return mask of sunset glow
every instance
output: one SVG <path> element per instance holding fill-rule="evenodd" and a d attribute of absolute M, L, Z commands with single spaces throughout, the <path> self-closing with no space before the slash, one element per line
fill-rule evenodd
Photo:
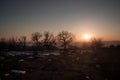
<path fill-rule="evenodd" d="M 119 74 L 120 70 L 120 12 L 120 0 L 0 0 L 0 80 L 40 80 L 80 80 L 120 80 Z"/>
<path fill-rule="evenodd" d="M 120 9 L 119 0 L 116 1 L 112 0 L 109 2 L 110 1 L 99 0 L 95 1 L 87 0 L 66 0 L 68 1 L 60 0 L 15 0 L 2 0 L 0 6 L 1 13 L 0 16 L 0 37 L 9 39 L 11 36 L 15 37 L 19 37 L 24 35 L 28 38 L 27 39 L 31 38 L 31 33 L 35 32 L 39 32 L 41 33 L 45 31 L 53 32 L 56 36 L 60 31 L 64 30 L 68 31 L 75 35 L 79 41 L 84 40 L 89 40 L 90 36 L 88 35 L 84 36 L 83 34 L 89 33 L 94 33 L 95 37 L 97 38 L 101 37 L 103 40 L 108 41 L 119 41 L 120 39 L 120 19 L 119 15 L 120 13 Z M 85 36 L 84 37 L 84 38 L 81 37 Z"/>
<path fill-rule="evenodd" d="M 89 41 L 91 39 L 91 35 L 89 34 L 84 34 L 82 38 L 83 38 L 84 41 Z"/>

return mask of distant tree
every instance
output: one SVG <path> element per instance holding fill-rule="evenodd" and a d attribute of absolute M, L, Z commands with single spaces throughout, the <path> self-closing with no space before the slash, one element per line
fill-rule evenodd
<path fill-rule="evenodd" d="M 47 31 L 45 31 L 43 37 L 44 37 L 43 42 L 43 47 L 47 49 L 51 49 L 55 47 L 56 43 L 56 42 L 55 38 L 53 34 Z"/>
<path fill-rule="evenodd" d="M 112 44 L 108 47 L 112 49 L 116 47 L 114 44 Z"/>
<path fill-rule="evenodd" d="M 17 46 L 17 39 L 13 37 L 12 37 L 8 40 L 9 48 L 10 49 L 15 50 Z"/>
<path fill-rule="evenodd" d="M 0 41 L 0 50 L 3 49 L 7 48 L 7 42 L 5 38 L 1 38 Z"/>
<path fill-rule="evenodd" d="M 100 39 L 93 38 L 95 39 L 92 39 L 90 47 L 94 50 L 96 50 L 101 49 L 104 45 L 102 41 L 102 39 L 98 38 Z"/>
<path fill-rule="evenodd" d="M 22 45 L 23 48 L 27 47 L 26 46 L 26 36 L 21 36 L 19 39 L 19 45 Z"/>
<path fill-rule="evenodd" d="M 32 39 L 35 43 L 37 48 L 39 45 L 39 41 L 42 36 L 42 34 L 38 32 L 34 32 L 33 34 L 32 32 Z"/>
<path fill-rule="evenodd" d="M 61 46 L 61 48 L 62 46 L 64 50 L 68 48 L 73 39 L 73 34 L 70 33 L 66 31 L 63 31 L 59 33 L 57 37 L 59 42 L 60 42 Z"/>
<path fill-rule="evenodd" d="M 120 44 L 119 44 L 115 47 L 120 48 Z"/>

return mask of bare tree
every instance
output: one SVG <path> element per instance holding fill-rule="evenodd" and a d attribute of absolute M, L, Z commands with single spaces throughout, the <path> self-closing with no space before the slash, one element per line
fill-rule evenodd
<path fill-rule="evenodd" d="M 32 39 L 35 43 L 37 48 L 39 45 L 39 40 L 42 36 L 42 34 L 38 32 L 34 32 L 33 34 L 32 32 Z"/>
<path fill-rule="evenodd" d="M 43 47 L 46 47 L 44 48 L 49 49 L 55 47 L 56 43 L 56 42 L 55 38 L 53 34 L 47 31 L 44 32 Z"/>
<path fill-rule="evenodd" d="M 9 49 L 14 49 L 15 51 L 17 44 L 17 38 L 11 37 L 8 42 L 9 46 Z"/>
<path fill-rule="evenodd" d="M 98 38 L 100 39 L 93 38 L 95 39 L 92 39 L 90 47 L 94 50 L 96 50 L 101 49 L 104 45 L 102 41 L 102 39 Z"/>
<path fill-rule="evenodd" d="M 61 47 L 63 47 L 63 49 L 67 49 L 71 42 L 72 42 L 73 38 L 73 34 L 70 33 L 66 31 L 63 31 L 59 33 L 57 37 L 58 37 L 58 41 L 61 43 Z"/>
<path fill-rule="evenodd" d="M 22 47 L 26 47 L 26 36 L 21 36 L 19 40 L 20 45 L 22 45 Z"/>
<path fill-rule="evenodd" d="M 7 42 L 5 38 L 1 38 L 0 41 L 0 50 L 3 49 L 7 48 Z"/>

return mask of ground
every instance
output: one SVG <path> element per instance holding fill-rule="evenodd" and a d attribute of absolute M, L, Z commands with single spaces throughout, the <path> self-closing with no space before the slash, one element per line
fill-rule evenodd
<path fill-rule="evenodd" d="M 96 54 L 94 54 L 89 52 L 80 53 L 79 51 L 71 54 L 67 54 L 56 55 L 52 54 L 48 55 L 41 55 L 37 54 L 33 55 L 28 55 L 10 56 L 1 56 L 0 65 L 0 79 L 3 80 L 106 80 L 110 77 L 108 76 L 107 75 L 106 70 L 108 70 L 107 72 L 110 70 L 108 69 L 104 69 L 106 68 L 103 66 L 107 65 L 103 63 L 108 60 L 103 61 L 104 59 L 104 57 L 102 55 L 98 57 L 96 56 L 92 56 Z M 109 67 L 111 72 L 112 71 L 110 67 Z M 110 80 L 112 80 L 111 78 Z"/>

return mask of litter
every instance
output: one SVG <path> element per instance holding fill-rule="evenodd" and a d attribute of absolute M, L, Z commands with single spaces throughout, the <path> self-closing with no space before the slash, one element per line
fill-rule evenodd
<path fill-rule="evenodd" d="M 22 70 L 11 70 L 12 73 L 24 74 L 26 74 L 26 71 Z"/>

